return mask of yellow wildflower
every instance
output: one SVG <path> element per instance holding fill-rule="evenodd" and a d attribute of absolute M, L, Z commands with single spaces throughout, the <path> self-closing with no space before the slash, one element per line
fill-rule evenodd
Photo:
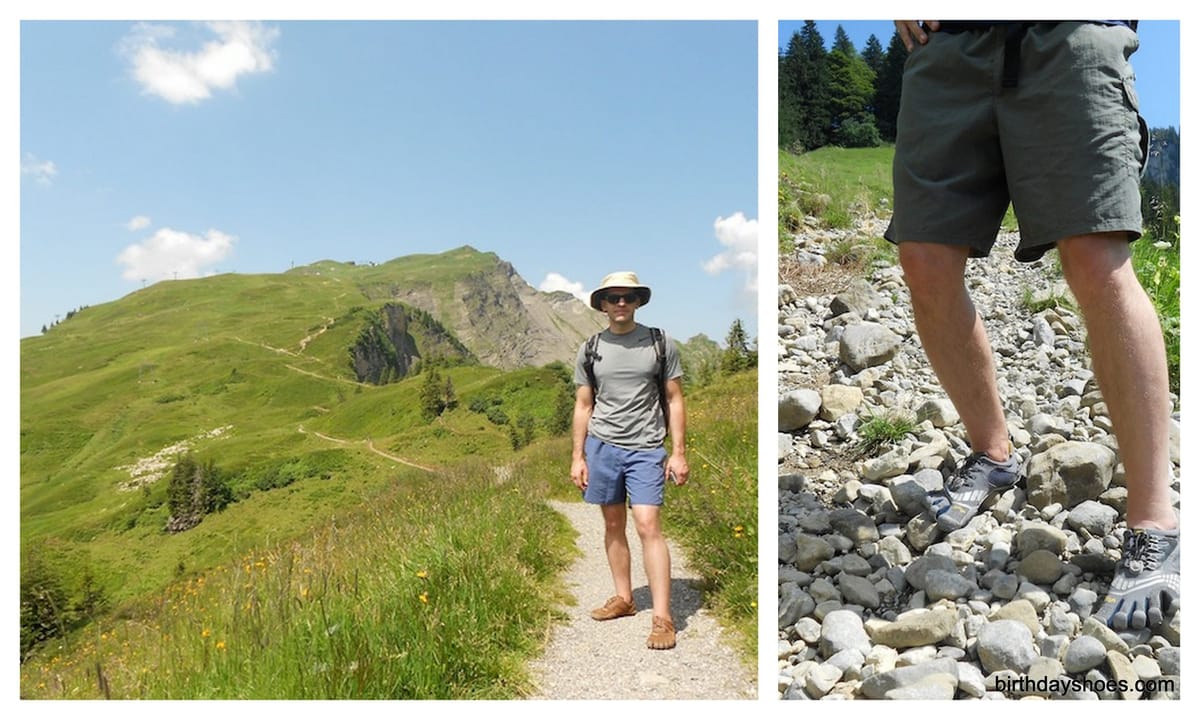
<path fill-rule="evenodd" d="M 426 570 L 422 569 L 416 573 L 416 576 L 421 579 L 425 579 L 428 577 L 428 573 Z"/>
<path fill-rule="evenodd" d="M 203 628 L 202 633 L 201 632 L 202 638 L 207 638 L 211 635 L 211 631 L 207 628 Z"/>
<path fill-rule="evenodd" d="M 428 603 L 428 592 L 423 592 L 418 596 L 419 600 L 423 603 Z"/>

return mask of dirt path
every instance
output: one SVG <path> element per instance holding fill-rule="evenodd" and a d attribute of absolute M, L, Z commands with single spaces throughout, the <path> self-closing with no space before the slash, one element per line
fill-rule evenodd
<path fill-rule="evenodd" d="M 306 431 L 303 426 L 299 426 L 298 431 L 302 434 L 311 434 L 324 440 L 342 445 L 363 444 L 372 452 L 394 462 L 418 469 L 428 472 L 435 472 L 434 468 L 426 467 L 394 455 L 385 452 L 375 447 L 372 440 L 358 441 L 353 441 L 334 437 L 315 431 Z"/>
<path fill-rule="evenodd" d="M 672 609 L 678 634 L 676 649 L 655 652 L 644 647 L 652 616 L 649 590 L 645 582 L 640 545 L 631 524 L 629 528 L 635 603 L 640 609 L 636 616 L 601 623 L 590 619 L 589 610 L 603 603 L 612 593 L 611 577 L 603 551 L 603 524 L 596 507 L 582 503 L 551 502 L 552 507 L 566 516 L 578 532 L 577 545 L 583 553 L 564 578 L 578 604 L 565 608 L 569 621 L 555 628 L 544 656 L 531 664 L 530 671 L 539 688 L 530 699 L 754 699 L 757 695 L 755 671 L 743 663 L 724 638 L 724 631 L 703 607 L 697 576 L 687 567 L 684 552 L 669 540 L 672 560 Z"/>

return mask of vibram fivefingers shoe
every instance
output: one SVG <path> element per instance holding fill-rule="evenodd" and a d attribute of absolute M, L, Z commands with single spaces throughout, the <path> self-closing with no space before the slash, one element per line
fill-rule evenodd
<path fill-rule="evenodd" d="M 619 596 L 614 595 L 608 599 L 604 605 L 591 611 L 591 617 L 596 620 L 601 621 L 636 615 L 637 610 L 633 602 L 625 600 Z"/>
<path fill-rule="evenodd" d="M 1178 530 L 1127 529 L 1123 543 L 1121 560 L 1118 564 L 1109 590 L 1095 616 L 1114 630 L 1136 630 L 1161 625 L 1165 616 L 1179 606 L 1181 585 L 1179 538 Z"/>
<path fill-rule="evenodd" d="M 647 647 L 651 649 L 657 649 L 661 650 L 670 649 L 676 646 L 676 632 L 672 622 L 670 619 L 654 616 L 652 623 L 652 629 L 647 641 Z"/>
<path fill-rule="evenodd" d="M 956 469 L 942 490 L 929 493 L 926 498 L 927 506 L 936 519 L 938 527 L 947 533 L 962 528 L 976 515 L 984 502 L 993 494 L 1002 492 L 1016 485 L 1021 479 L 1021 462 L 1013 452 L 1004 463 L 996 462 L 983 453 L 973 453 Z"/>

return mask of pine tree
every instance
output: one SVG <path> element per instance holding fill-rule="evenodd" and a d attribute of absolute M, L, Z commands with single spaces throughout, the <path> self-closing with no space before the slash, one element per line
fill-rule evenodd
<path fill-rule="evenodd" d="M 427 368 L 424 374 L 425 378 L 420 391 L 420 398 L 422 417 L 426 422 L 430 422 L 441 414 L 444 409 L 444 389 L 438 369 L 431 364 Z"/>
<path fill-rule="evenodd" d="M 723 374 L 732 374 L 753 367 L 756 363 L 757 357 L 749 350 L 749 341 L 744 327 L 740 319 L 735 319 L 731 326 L 726 339 L 726 349 L 722 352 L 721 363 L 721 370 Z"/>
<path fill-rule="evenodd" d="M 811 150 L 828 144 L 831 131 L 829 110 L 830 80 L 824 41 L 817 29 L 815 21 L 806 21 L 804 28 L 792 36 L 787 51 L 780 59 L 779 80 L 780 117 L 779 122 L 779 144 L 786 149 Z"/>
<path fill-rule="evenodd" d="M 861 53 L 861 57 L 877 76 L 882 70 L 884 58 L 884 51 L 878 38 L 873 33 L 867 40 Z"/>
<path fill-rule="evenodd" d="M 858 53 L 844 28 L 839 24 L 836 29 L 832 51 L 839 51 L 848 57 L 857 57 Z"/>
<path fill-rule="evenodd" d="M 896 138 L 896 124 L 899 111 L 904 67 L 907 56 L 907 51 L 898 33 L 894 33 L 883 59 L 882 67 L 875 80 L 874 109 L 876 123 L 883 141 L 894 142 Z"/>

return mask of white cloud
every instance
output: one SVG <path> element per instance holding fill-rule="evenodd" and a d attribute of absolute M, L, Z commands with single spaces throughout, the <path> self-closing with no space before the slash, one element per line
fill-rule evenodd
<path fill-rule="evenodd" d="M 229 256 L 232 251 L 236 238 L 216 230 L 208 230 L 203 237 L 163 227 L 143 242 L 126 247 L 116 258 L 117 262 L 125 266 L 122 277 L 127 280 L 150 280 L 194 278 L 201 276 L 203 270 L 212 266 Z"/>
<path fill-rule="evenodd" d="M 757 261 L 758 234 L 757 219 L 747 219 L 741 211 L 727 218 L 718 217 L 714 223 L 714 231 L 716 238 L 725 249 L 720 253 L 707 260 L 703 265 L 704 270 L 711 275 L 716 275 L 728 270 L 741 271 L 745 282 L 744 290 L 749 293 L 757 292 Z"/>
<path fill-rule="evenodd" d="M 230 22 L 210 22 L 205 25 L 218 38 L 205 43 L 201 49 L 194 51 L 180 50 L 160 47 L 160 43 L 174 39 L 175 28 L 160 25 L 138 24 L 122 43 L 122 49 L 131 64 L 133 74 L 145 93 L 156 95 L 173 104 L 195 103 L 209 98 L 214 90 L 227 90 L 234 86 L 238 77 L 244 74 L 270 71 L 274 68 L 275 52 L 272 46 L 280 31 L 255 22 L 234 21 Z"/>
<path fill-rule="evenodd" d="M 139 215 L 130 219 L 125 226 L 129 231 L 135 231 L 143 229 L 147 227 L 151 224 L 151 219 L 148 217 Z"/>
<path fill-rule="evenodd" d="M 57 175 L 57 169 L 55 165 L 52 161 L 43 161 L 30 153 L 26 153 L 22 159 L 21 164 L 21 173 L 24 175 L 30 175 L 38 184 L 47 186 L 51 184 L 52 179 Z"/>
<path fill-rule="evenodd" d="M 538 286 L 539 290 L 545 292 L 565 291 L 575 296 L 585 303 L 588 303 L 588 293 L 585 291 L 582 283 L 570 280 L 564 276 L 554 272 L 549 272 Z"/>

